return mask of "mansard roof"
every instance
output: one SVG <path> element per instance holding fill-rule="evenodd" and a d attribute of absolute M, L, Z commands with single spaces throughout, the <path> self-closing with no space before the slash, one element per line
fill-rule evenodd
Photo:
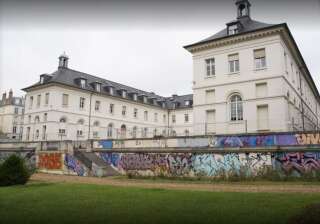
<path fill-rule="evenodd" d="M 218 32 L 213 35 L 198 42 L 188 45 L 184 46 L 184 48 L 187 48 L 206 43 L 213 41 L 220 40 L 225 38 L 239 35 L 243 34 L 257 31 L 270 28 L 279 26 L 284 24 L 269 24 L 253 20 L 249 17 L 243 17 L 245 18 L 240 18 L 236 20 L 231 21 L 226 25 L 231 24 L 238 23 L 240 24 L 238 33 L 231 35 L 228 34 L 228 26 L 224 29 Z"/>
<path fill-rule="evenodd" d="M 11 99 L 7 98 L 5 99 L 7 100 L 1 100 L 0 98 L 0 107 L 3 106 L 9 105 L 20 106 L 24 106 L 24 98 L 22 97 L 12 97 Z"/>
<path fill-rule="evenodd" d="M 47 84 L 56 83 L 69 86 L 80 89 L 82 89 L 78 83 L 78 79 L 87 79 L 87 84 L 85 90 L 93 92 L 97 92 L 96 91 L 93 84 L 92 86 L 91 83 L 101 83 L 101 90 L 100 94 L 106 95 L 110 95 L 108 88 L 112 87 L 116 91 L 113 91 L 113 97 L 123 98 L 120 90 L 124 90 L 128 93 L 127 100 L 133 100 L 133 92 L 139 96 L 145 96 L 149 99 L 154 99 L 156 102 L 156 104 L 152 103 L 146 103 L 152 105 L 162 107 L 162 102 L 166 103 L 165 104 L 165 108 L 173 108 L 174 101 L 177 103 L 176 108 L 184 108 L 192 106 L 193 94 L 180 96 L 175 95 L 171 97 L 164 97 L 151 92 L 144 91 L 139 89 L 108 80 L 95 76 L 85 73 L 68 68 L 60 68 L 52 74 L 46 74 L 40 75 L 45 77 L 43 83 L 40 83 L 40 81 L 33 85 L 23 89 L 24 91 L 28 91 L 34 88 L 43 86 Z M 186 106 L 183 102 L 186 100 L 191 101 L 190 106 Z M 143 101 L 138 99 L 141 104 Z"/>

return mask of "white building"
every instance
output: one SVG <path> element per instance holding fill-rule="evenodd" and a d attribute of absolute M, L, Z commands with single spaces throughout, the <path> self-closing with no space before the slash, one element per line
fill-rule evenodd
<path fill-rule="evenodd" d="M 313 130 L 319 128 L 319 93 L 289 29 L 286 24 L 266 24 L 252 20 L 250 16 L 250 3 L 246 0 L 236 0 L 237 14 L 237 19 L 226 24 L 226 28 L 210 37 L 194 44 L 189 45 L 184 47 L 193 54 L 193 104 L 194 130 L 197 133 L 235 133 L 267 131 Z"/>
<path fill-rule="evenodd" d="M 23 139 L 32 141 L 70 139 L 68 140 L 84 140 L 90 138 L 132 138 L 174 135 L 198 135 L 212 133 L 236 133 L 276 131 L 307 130 L 318 129 L 319 109 L 319 94 L 295 42 L 286 24 L 271 25 L 255 21 L 250 18 L 250 3 L 246 0 L 238 0 L 236 4 L 238 15 L 237 19 L 227 24 L 225 29 L 206 39 L 184 47 L 193 54 L 193 95 L 164 97 L 107 80 L 68 68 L 68 57 L 64 54 L 59 57 L 59 68 L 54 73 L 41 75 L 38 83 L 24 89 L 27 93 L 26 101 Z"/>
<path fill-rule="evenodd" d="M 13 139 L 21 139 L 23 130 L 23 126 L 24 106 L 24 99 L 20 97 L 14 97 L 11 89 L 9 92 L 8 98 L 6 93 L 3 93 L 2 98 L 0 101 L 0 133 L 5 135 L 7 137 Z"/>

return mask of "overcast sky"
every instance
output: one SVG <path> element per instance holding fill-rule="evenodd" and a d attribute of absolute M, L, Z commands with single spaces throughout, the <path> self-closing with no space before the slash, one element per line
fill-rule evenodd
<path fill-rule="evenodd" d="M 51 3 L 44 1 L 0 1 L 0 92 L 8 91 L 11 87 L 17 95 L 24 95 L 21 89 L 37 82 L 40 74 L 54 72 L 58 65 L 58 57 L 64 50 L 70 58 L 69 63 L 70 68 L 132 86 L 147 91 L 152 91 L 160 95 L 168 96 L 174 93 L 181 95 L 191 93 L 192 73 L 192 59 L 191 54 L 184 50 L 183 46 L 203 39 L 223 29 L 226 23 L 236 18 L 236 9 L 233 0 L 217 1 L 212 0 L 182 1 L 175 0 L 167 1 L 96 1 L 64 1 Z M 320 36 L 320 0 L 251 0 L 251 15 L 253 19 L 268 23 L 278 23 L 287 22 L 312 75 L 320 88 L 320 52 L 319 48 Z"/>

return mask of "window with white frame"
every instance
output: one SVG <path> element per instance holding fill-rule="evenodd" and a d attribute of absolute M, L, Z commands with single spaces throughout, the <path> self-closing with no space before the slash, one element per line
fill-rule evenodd
<path fill-rule="evenodd" d="M 30 96 L 29 101 L 29 109 L 31 109 L 33 105 L 33 96 Z"/>
<path fill-rule="evenodd" d="M 148 111 L 144 111 L 144 120 L 147 121 L 148 119 Z"/>
<path fill-rule="evenodd" d="M 261 69 L 266 68 L 266 58 L 265 49 L 256 49 L 258 50 L 254 50 L 254 54 L 255 68 L 257 69 Z"/>
<path fill-rule="evenodd" d="M 176 123 L 176 115 L 174 113 L 172 116 L 172 123 Z"/>
<path fill-rule="evenodd" d="M 114 104 L 110 104 L 109 107 L 109 113 L 112 114 L 114 113 Z"/>
<path fill-rule="evenodd" d="M 114 95 L 114 91 L 113 87 L 109 87 L 109 93 L 110 95 Z"/>
<path fill-rule="evenodd" d="M 86 80 L 84 79 L 80 79 L 80 87 L 84 89 L 86 88 Z"/>
<path fill-rule="evenodd" d="M 80 96 L 80 100 L 79 105 L 80 109 L 84 109 L 85 105 L 85 98 L 81 97 Z"/>
<path fill-rule="evenodd" d="M 43 121 L 46 122 L 47 122 L 47 113 L 44 113 L 43 117 Z"/>
<path fill-rule="evenodd" d="M 158 122 L 158 113 L 154 113 L 154 122 Z"/>
<path fill-rule="evenodd" d="M 133 116 L 134 118 L 138 118 L 138 109 L 136 108 L 134 108 L 134 112 Z"/>
<path fill-rule="evenodd" d="M 59 129 L 59 132 L 58 130 L 59 135 L 66 135 L 66 129 Z"/>
<path fill-rule="evenodd" d="M 184 116 L 185 120 L 184 118 L 185 123 L 189 122 L 189 114 L 185 114 Z"/>
<path fill-rule="evenodd" d="M 164 123 L 168 122 L 166 120 L 166 116 L 167 115 L 163 114 L 163 123 Z"/>
<path fill-rule="evenodd" d="M 142 137 L 145 138 L 147 137 L 148 132 L 148 128 L 146 127 L 142 129 Z"/>
<path fill-rule="evenodd" d="M 96 83 L 95 88 L 96 86 L 96 91 L 99 92 L 101 92 L 101 83 Z"/>
<path fill-rule="evenodd" d="M 238 33 L 238 28 L 237 24 L 233 24 L 235 25 L 230 25 L 228 28 L 228 35 L 233 35 Z"/>
<path fill-rule="evenodd" d="M 239 54 L 233 54 L 228 56 L 229 66 L 229 71 L 230 73 L 234 73 L 239 72 Z"/>
<path fill-rule="evenodd" d="M 50 94 L 48 93 L 46 93 L 45 96 L 45 105 L 48 105 L 49 103 L 49 98 Z"/>
<path fill-rule="evenodd" d="M 13 131 L 12 129 L 13 134 L 16 134 L 17 130 L 17 127 L 15 126 L 13 126 Z"/>
<path fill-rule="evenodd" d="M 207 59 L 205 60 L 206 64 L 206 76 L 209 77 L 214 76 L 215 74 L 215 59 L 213 58 L 209 58 L 211 59 Z"/>
<path fill-rule="evenodd" d="M 122 116 L 126 116 L 126 106 L 122 106 Z"/>
<path fill-rule="evenodd" d="M 112 138 L 113 134 L 113 125 L 111 122 L 108 126 L 107 131 L 107 136 L 108 138 Z"/>
<path fill-rule="evenodd" d="M 127 92 L 124 90 L 122 90 L 122 97 L 125 98 L 127 97 Z"/>
<path fill-rule="evenodd" d="M 239 94 L 235 94 L 230 97 L 230 107 L 231 121 L 243 120 L 243 105 L 241 96 Z"/>
<path fill-rule="evenodd" d="M 83 136 L 83 131 L 81 130 L 77 130 L 77 136 Z"/>
<path fill-rule="evenodd" d="M 100 101 L 96 101 L 95 104 L 95 111 L 99 111 L 100 109 L 101 102 Z"/>
<path fill-rule="evenodd" d="M 40 107 L 41 99 L 41 95 L 39 95 L 41 94 L 37 95 L 37 107 Z"/>
<path fill-rule="evenodd" d="M 68 94 L 63 94 L 62 97 L 62 106 L 64 107 L 68 106 L 68 96 L 69 98 Z"/>
<path fill-rule="evenodd" d="M 14 109 L 14 114 L 18 114 L 19 113 L 19 109 L 20 108 L 16 107 Z"/>

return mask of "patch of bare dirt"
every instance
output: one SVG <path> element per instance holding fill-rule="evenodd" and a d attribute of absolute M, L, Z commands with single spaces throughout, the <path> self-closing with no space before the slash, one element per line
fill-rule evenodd
<path fill-rule="evenodd" d="M 155 188 L 167 189 L 184 190 L 202 191 L 223 192 L 268 192 L 291 193 L 320 193 L 320 185 L 314 185 L 310 184 L 306 185 L 300 184 L 294 184 L 282 185 L 278 183 L 273 185 L 271 184 L 263 185 L 265 184 L 247 184 L 229 183 L 225 184 L 217 183 L 179 183 L 174 181 L 170 182 L 160 183 L 156 181 L 133 180 L 125 179 L 117 179 L 110 177 L 101 178 L 93 177 L 85 177 L 65 175 L 60 175 L 40 173 L 32 174 L 31 180 L 37 181 L 52 182 L 79 183 L 93 184 L 114 186 L 127 187 Z"/>

